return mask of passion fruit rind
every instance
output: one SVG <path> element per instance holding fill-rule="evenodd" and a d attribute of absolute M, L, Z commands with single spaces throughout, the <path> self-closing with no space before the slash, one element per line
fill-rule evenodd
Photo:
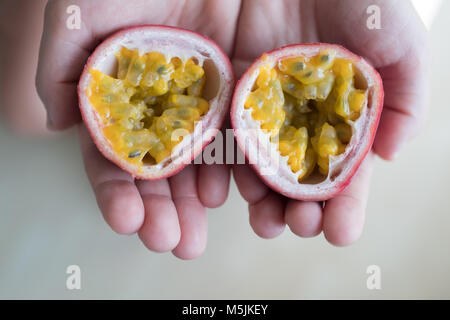
<path fill-rule="evenodd" d="M 337 57 L 334 50 L 323 50 L 311 57 L 302 56 L 280 59 L 275 65 L 268 63 L 263 63 L 259 70 L 254 87 L 247 97 L 244 107 L 251 110 L 252 118 L 258 121 L 262 130 L 270 134 L 271 141 L 277 143 L 280 156 L 287 156 L 287 162 L 293 173 L 297 174 L 299 182 L 305 179 L 316 170 L 322 175 L 328 176 L 330 157 L 343 153 L 352 136 L 352 123 L 359 118 L 362 110 L 367 106 L 368 96 L 368 89 L 355 88 L 355 73 L 353 61 Z M 269 58 L 262 56 L 263 61 Z"/>
<path fill-rule="evenodd" d="M 116 53 L 117 63 L 117 74 L 111 76 L 94 69 L 90 69 L 91 79 L 87 92 L 90 101 L 100 116 L 103 128 L 103 133 L 115 152 L 128 162 L 135 165 L 142 166 L 144 162 L 151 165 L 159 163 L 170 156 L 174 147 L 181 142 L 184 136 L 193 132 L 195 123 L 209 111 L 209 103 L 201 97 L 206 78 L 205 72 L 195 59 L 188 59 L 184 61 L 177 57 L 167 59 L 164 54 L 156 51 L 140 54 L 139 50 L 123 47 Z"/>

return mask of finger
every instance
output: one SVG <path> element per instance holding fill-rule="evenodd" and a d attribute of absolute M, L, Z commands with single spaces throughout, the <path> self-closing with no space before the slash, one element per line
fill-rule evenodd
<path fill-rule="evenodd" d="M 240 1 L 231 1 L 209 0 L 210 1 L 198 2 L 191 2 L 189 6 L 195 6 L 195 4 L 201 4 L 205 6 L 195 14 L 185 15 L 180 22 L 179 20 L 180 25 L 190 29 L 194 26 L 199 26 L 194 30 L 206 35 L 215 41 L 224 51 L 227 55 L 231 55 L 234 42 L 234 38 L 240 9 Z M 199 22 L 206 19 L 207 23 L 199 23 Z M 220 25 L 216 21 L 221 21 Z"/>
<path fill-rule="evenodd" d="M 302 1 L 282 1 L 260 0 L 247 0 L 242 2 L 242 6 L 238 22 L 238 30 L 235 41 L 235 47 L 234 58 L 245 61 L 252 61 L 263 53 L 285 45 L 291 43 L 297 43 L 301 40 L 302 32 L 299 13 L 301 10 Z"/>
<path fill-rule="evenodd" d="M 324 209 L 323 224 L 323 229 L 326 239 L 332 244 L 338 246 L 345 246 L 350 244 L 357 240 L 361 235 L 364 223 L 366 207 L 373 164 L 373 156 L 370 152 L 361 165 L 349 186 L 335 197 L 327 201 Z"/>
<path fill-rule="evenodd" d="M 238 23 L 238 31 L 235 38 L 235 42 L 232 63 L 235 75 L 239 79 L 255 59 L 263 53 L 286 44 L 287 39 L 284 38 L 285 33 L 290 35 L 295 33 L 296 27 L 292 28 L 288 33 L 282 31 L 285 24 L 286 17 L 284 13 L 288 4 L 283 1 L 257 0 L 247 0 L 242 2 Z M 267 20 L 270 16 L 271 27 L 267 29 Z M 252 42 L 252 46 L 248 45 L 250 38 Z"/>
<path fill-rule="evenodd" d="M 252 61 L 250 60 L 246 60 L 238 58 L 233 58 L 232 63 L 234 73 L 237 79 L 239 79 L 249 67 L 250 66 Z"/>
<path fill-rule="evenodd" d="M 385 89 L 385 96 L 384 107 L 376 137 L 374 143 L 374 151 L 380 156 L 385 159 L 390 160 L 394 159 L 397 154 L 405 143 L 417 134 L 424 122 L 427 109 L 428 86 L 427 63 L 427 57 L 411 52 L 399 62 L 391 66 L 382 68 L 379 70 L 383 80 L 383 85 Z"/>
<path fill-rule="evenodd" d="M 262 238 L 268 239 L 273 238 L 281 234 L 285 230 L 284 213 L 284 201 L 282 196 L 271 191 L 270 191 L 262 198 L 255 202 L 249 204 L 249 218 L 250 224 L 255 233 Z"/>
<path fill-rule="evenodd" d="M 286 223 L 289 227 L 293 233 L 301 237 L 312 237 L 318 235 L 322 230 L 322 218 L 323 216 L 321 203 L 317 202 L 299 201 L 293 200 L 289 200 L 286 207 L 285 214 L 285 219 Z"/>
<path fill-rule="evenodd" d="M 198 167 L 198 191 L 200 200 L 203 205 L 209 208 L 215 208 L 223 204 L 227 198 L 228 194 L 230 177 L 230 167 L 224 164 L 210 164 L 212 165 L 203 164 Z"/>
<path fill-rule="evenodd" d="M 36 91 L 34 78 L 35 78 L 40 40 L 42 34 L 43 16 L 46 1 L 42 0 L 30 1 L 22 0 L 14 1 L 0 1 L 0 43 L 9 43 L 0 50 L 0 110 L 9 127 L 17 133 L 28 136 L 46 136 L 50 133 L 46 127 L 46 113 Z M 20 24 L 16 23 L 21 20 Z"/>
<path fill-rule="evenodd" d="M 79 77 L 85 63 L 96 40 L 92 36 L 88 29 L 83 25 L 82 29 L 72 30 L 66 26 L 66 20 L 61 18 L 66 16 L 66 10 L 69 4 L 63 1 L 50 1 L 45 9 L 44 28 L 40 48 L 38 68 L 36 76 L 36 86 L 39 95 L 47 110 L 47 121 L 49 129 L 59 130 L 69 127 L 80 121 L 80 115 L 77 103 L 77 95 L 76 88 Z"/>
<path fill-rule="evenodd" d="M 249 165 L 243 164 L 237 164 L 233 166 L 233 176 L 238 188 L 241 195 L 247 202 L 251 203 L 255 203 L 265 197 L 269 191 L 269 188 L 262 182 L 254 171 Z"/>
<path fill-rule="evenodd" d="M 181 232 L 180 240 L 176 248 L 172 251 L 174 255 L 182 259 L 192 259 L 201 255 L 206 248 L 207 234 L 207 220 L 206 209 L 200 201 L 198 196 L 197 185 L 197 177 L 196 166 L 190 165 L 169 179 L 173 201 L 174 201 L 178 215 Z"/>
<path fill-rule="evenodd" d="M 224 145 L 224 137 L 228 137 L 226 131 L 230 126 L 228 116 L 224 122 L 222 129 L 217 133 L 213 142 L 204 149 L 202 156 L 205 163 L 199 166 L 198 167 L 198 190 L 199 198 L 203 205 L 209 208 L 216 208 L 223 204 L 227 198 L 229 190 L 230 175 L 231 167 L 226 164 L 227 154 L 227 147 L 226 142 Z M 214 143 L 214 151 L 206 151 Z M 208 162 L 206 161 L 208 156 L 213 158 Z"/>
<path fill-rule="evenodd" d="M 273 238 L 282 233 L 285 227 L 284 216 L 284 198 L 280 195 L 275 193 L 266 186 L 259 178 L 249 165 L 233 165 L 233 175 L 241 195 L 249 204 L 249 218 L 251 227 L 257 235 L 263 238 Z"/>
<path fill-rule="evenodd" d="M 145 211 L 145 218 L 142 226 L 139 231 L 139 236 L 141 240 L 148 249 L 158 252 L 164 252 L 172 250 L 177 246 L 181 235 L 177 212 L 175 205 L 172 201 L 170 187 L 167 179 L 153 181 L 136 181 L 136 185 L 140 193 L 143 200 Z"/>
<path fill-rule="evenodd" d="M 103 157 L 92 141 L 85 126 L 82 123 L 79 127 L 79 136 L 83 158 L 88 178 L 95 193 L 98 205 L 106 221 L 115 232 L 122 234 L 131 234 L 140 229 L 144 219 L 144 206 L 140 195 L 134 183 L 134 179 L 127 173 Z"/>

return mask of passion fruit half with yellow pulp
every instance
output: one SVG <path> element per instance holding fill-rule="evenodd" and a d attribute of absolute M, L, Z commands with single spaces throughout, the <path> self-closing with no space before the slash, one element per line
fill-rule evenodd
<path fill-rule="evenodd" d="M 303 44 L 284 47 L 262 55 L 246 72 L 237 84 L 232 102 L 231 119 L 237 141 L 252 165 L 265 182 L 273 189 L 291 198 L 306 200 L 326 200 L 340 192 L 349 182 L 372 145 L 383 104 L 383 90 L 380 76 L 369 63 L 340 46 L 328 44 Z"/>
<path fill-rule="evenodd" d="M 191 31 L 165 26 L 139 26 L 120 31 L 107 39 L 98 46 L 88 60 L 80 79 L 78 87 L 79 103 L 83 118 L 95 143 L 104 156 L 137 178 L 146 179 L 159 179 L 173 175 L 192 161 L 213 138 L 221 126 L 228 109 L 233 86 L 233 74 L 229 59 L 212 40 Z"/>

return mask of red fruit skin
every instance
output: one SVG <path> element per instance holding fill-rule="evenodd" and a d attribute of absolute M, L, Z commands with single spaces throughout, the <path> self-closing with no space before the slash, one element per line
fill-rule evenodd
<path fill-rule="evenodd" d="M 86 94 L 85 88 L 81 86 L 81 79 L 84 75 L 89 73 L 89 70 L 97 56 L 99 50 L 110 42 L 114 41 L 116 38 L 121 37 L 132 31 L 150 28 L 158 28 L 162 30 L 172 31 L 175 33 L 180 33 L 190 34 L 202 39 L 206 43 L 220 53 L 224 59 L 220 61 L 224 66 L 231 78 L 225 82 L 230 88 L 231 93 L 234 87 L 235 77 L 231 63 L 228 57 L 219 45 L 206 36 L 190 30 L 171 26 L 159 25 L 139 25 L 122 29 L 112 34 L 102 41 L 90 55 L 83 69 L 77 89 L 77 93 L 79 98 L 79 107 L 83 121 L 86 125 L 89 132 L 96 146 L 103 156 L 130 174 L 133 178 L 145 180 L 158 180 L 170 177 L 178 173 L 188 165 L 187 163 L 182 163 L 169 172 L 163 172 L 157 175 L 149 177 L 145 177 L 118 162 L 116 158 L 111 156 L 107 151 L 108 147 L 97 138 L 92 125 L 90 125 L 87 115 L 87 111 L 83 105 L 81 97 Z M 189 162 L 193 161 L 214 138 L 216 134 L 213 134 L 204 139 L 200 150 L 192 152 Z M 217 132 L 220 130 L 227 112 L 222 112 L 220 115 L 219 125 L 214 128 Z M 224 102 L 227 110 L 231 100 L 231 96 Z"/>
<path fill-rule="evenodd" d="M 266 55 L 270 56 L 288 49 L 297 49 L 299 57 L 304 49 L 310 49 L 315 47 L 319 47 L 323 49 L 334 49 L 339 51 L 338 56 L 344 56 L 351 59 L 354 64 L 358 64 L 358 62 L 362 62 L 371 68 L 371 80 L 375 82 L 375 86 L 379 89 L 374 106 L 377 110 L 376 116 L 372 122 L 369 130 L 369 134 L 367 137 L 370 141 L 363 150 L 361 155 L 355 164 L 351 168 L 348 178 L 341 183 L 335 185 L 333 189 L 328 192 L 325 196 L 312 194 L 311 195 L 293 196 L 290 190 L 285 190 L 262 174 L 258 165 L 250 161 L 249 156 L 244 147 L 243 142 L 239 140 L 235 134 L 237 144 L 244 154 L 247 161 L 264 183 L 274 191 L 290 198 L 307 201 L 324 201 L 334 197 L 345 189 L 351 182 L 354 176 L 373 144 L 376 133 L 379 123 L 383 107 L 384 95 L 382 79 L 379 73 L 363 58 L 353 53 L 344 47 L 336 44 L 318 43 L 311 43 L 307 44 L 292 44 L 284 46 L 262 54 L 259 58 L 255 60 L 252 64 L 244 73 L 237 82 L 231 104 L 230 117 L 231 125 L 234 131 L 239 129 L 237 118 L 237 110 L 244 102 L 240 101 L 238 94 L 240 87 L 245 85 L 247 79 L 261 60 Z M 278 60 L 290 57 L 294 55 L 287 55 L 278 58 Z"/>

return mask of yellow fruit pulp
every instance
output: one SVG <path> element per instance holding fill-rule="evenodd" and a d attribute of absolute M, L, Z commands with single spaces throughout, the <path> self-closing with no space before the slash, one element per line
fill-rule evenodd
<path fill-rule="evenodd" d="M 322 51 L 315 56 L 308 58 L 302 56 L 280 60 L 274 68 L 268 63 L 260 67 L 254 88 L 245 102 L 245 108 L 251 110 L 253 119 L 258 120 L 263 131 L 269 133 L 272 141 L 278 141 L 278 148 L 281 155 L 288 157 L 288 164 L 293 172 L 298 174 L 299 181 L 308 177 L 317 167 L 320 174 L 327 175 L 329 170 L 329 158 L 343 153 L 352 136 L 351 123 L 359 118 L 361 111 L 367 104 L 367 91 L 355 88 L 355 70 L 352 61 L 336 57 L 334 51 Z"/>
<path fill-rule="evenodd" d="M 144 162 L 150 164 L 159 163 L 170 156 L 173 148 L 182 140 L 184 135 L 193 132 L 195 123 L 210 109 L 207 101 L 201 97 L 206 78 L 204 69 L 192 59 L 184 61 L 176 57 L 169 60 L 160 52 L 150 52 L 142 55 L 136 50 L 131 50 L 123 47 L 116 55 L 118 63 L 117 76 L 110 76 L 98 70 L 90 70 L 92 78 L 87 93 L 91 103 L 101 117 L 104 135 L 111 144 L 115 152 L 127 161 L 133 164 L 142 166 Z"/>

